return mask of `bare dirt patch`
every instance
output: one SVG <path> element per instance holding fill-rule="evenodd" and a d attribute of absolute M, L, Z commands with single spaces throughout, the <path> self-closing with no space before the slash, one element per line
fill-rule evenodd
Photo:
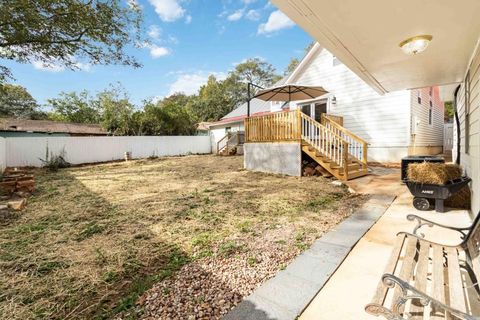
<path fill-rule="evenodd" d="M 349 215 L 366 198 L 349 194 L 345 188 L 331 185 L 329 180 L 321 178 L 300 178 L 249 172 L 242 169 L 243 157 L 188 156 L 96 165 L 65 169 L 53 173 L 36 171 L 37 189 L 25 210 L 0 221 L 0 318 L 11 319 L 47 318 L 132 318 L 153 316 L 158 318 L 219 317 L 262 282 L 272 276 L 295 256 L 325 232 Z"/>

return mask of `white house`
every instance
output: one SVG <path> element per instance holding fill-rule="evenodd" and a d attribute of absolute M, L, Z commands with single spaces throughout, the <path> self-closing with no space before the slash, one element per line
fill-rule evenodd
<path fill-rule="evenodd" d="M 455 101 L 459 117 L 457 127 L 460 133 L 453 145 L 460 144 L 458 157 L 454 151 L 454 158 L 464 166 L 466 174 L 472 178 L 472 210 L 475 215 L 480 211 L 480 51 L 479 47 L 480 33 L 480 0 L 465 0 L 460 2 L 403 0 L 392 3 L 378 0 L 367 1 L 291 0 L 271 0 L 276 6 L 339 59 L 377 92 L 386 94 L 408 89 L 451 84 L 456 84 L 450 92 L 448 99 Z M 408 51 L 408 46 L 401 47 L 405 42 L 409 45 L 429 45 L 422 53 Z M 416 43 L 411 37 L 428 35 L 422 43 Z M 388 136 L 394 128 L 390 127 L 384 131 Z M 371 110 L 372 115 L 378 112 L 376 108 Z M 395 111 L 404 114 L 404 110 Z"/>
<path fill-rule="evenodd" d="M 289 105 L 267 102 L 255 99 L 251 103 L 251 116 L 254 117 L 280 111 L 299 109 L 316 121 L 321 122 L 321 114 L 337 116 L 343 119 L 343 127 L 355 135 L 365 140 L 368 144 L 368 160 L 379 162 L 399 162 L 402 157 L 415 154 L 427 155 L 442 154 L 444 115 L 444 106 L 437 87 L 429 87 L 421 89 L 405 90 L 384 94 L 378 93 L 328 51 L 317 43 L 312 48 L 293 72 L 276 84 L 295 84 L 321 86 L 330 93 L 315 100 L 296 102 Z M 246 103 L 225 116 L 219 121 L 210 125 L 211 133 L 215 141 L 219 141 L 229 131 L 244 131 L 244 122 L 247 112 Z"/>

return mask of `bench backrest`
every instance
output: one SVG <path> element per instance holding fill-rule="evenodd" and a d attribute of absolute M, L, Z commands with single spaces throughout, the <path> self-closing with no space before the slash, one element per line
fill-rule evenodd
<path fill-rule="evenodd" d="M 468 254 L 470 261 L 470 265 L 474 272 L 476 277 L 480 280 L 480 211 L 475 218 L 470 231 L 466 237 L 463 243 L 464 247 Z"/>

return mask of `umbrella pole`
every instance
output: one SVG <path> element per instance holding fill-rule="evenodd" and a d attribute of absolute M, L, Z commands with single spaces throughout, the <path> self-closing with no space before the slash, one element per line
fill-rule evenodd
<path fill-rule="evenodd" d="M 250 117 L 250 94 L 251 96 L 250 89 L 251 83 L 249 82 L 247 86 L 247 94 L 248 98 L 247 99 L 247 118 Z"/>

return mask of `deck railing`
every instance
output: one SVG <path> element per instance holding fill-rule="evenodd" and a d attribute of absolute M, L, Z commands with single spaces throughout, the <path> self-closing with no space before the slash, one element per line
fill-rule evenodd
<path fill-rule="evenodd" d="M 305 114 L 301 113 L 302 133 L 301 138 L 312 146 L 322 156 L 329 159 L 332 162 L 343 168 L 345 173 L 347 173 L 348 165 L 348 148 L 349 150 L 348 142 L 327 128 Z"/>
<path fill-rule="evenodd" d="M 294 111 L 272 113 L 268 115 L 246 118 L 245 121 L 245 142 L 263 142 L 286 141 L 299 141 L 301 137 L 300 135 L 301 131 L 300 122 L 300 112 Z"/>
<path fill-rule="evenodd" d="M 322 123 L 325 127 L 339 136 L 347 142 L 348 142 L 348 153 L 356 159 L 365 165 L 366 169 L 367 161 L 367 152 L 368 142 L 354 134 L 346 129 L 342 126 L 337 123 L 336 119 L 332 118 L 328 114 L 322 118 Z"/>

